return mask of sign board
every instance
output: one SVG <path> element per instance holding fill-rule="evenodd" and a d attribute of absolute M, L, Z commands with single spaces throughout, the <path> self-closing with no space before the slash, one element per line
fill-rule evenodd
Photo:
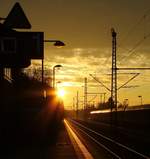
<path fill-rule="evenodd" d="M 44 57 L 44 33 L 42 32 L 18 32 L 20 33 L 17 38 L 18 38 L 18 46 L 21 53 L 22 51 L 22 55 L 23 54 L 27 57 L 31 59 L 43 59 Z"/>
<path fill-rule="evenodd" d="M 43 43 L 44 39 L 44 35 L 43 32 L 19 32 L 15 31 L 17 32 L 11 32 L 7 33 L 7 32 L 4 33 L 0 32 L 0 66 L 5 67 L 17 67 L 26 66 L 26 67 L 30 64 L 30 60 L 33 59 L 43 59 L 44 51 Z"/>
<path fill-rule="evenodd" d="M 12 9 L 6 18 L 6 19 L 3 24 L 5 24 L 3 25 L 9 28 L 25 29 L 31 29 L 31 25 L 26 16 L 23 10 L 18 2 L 17 2 Z"/>

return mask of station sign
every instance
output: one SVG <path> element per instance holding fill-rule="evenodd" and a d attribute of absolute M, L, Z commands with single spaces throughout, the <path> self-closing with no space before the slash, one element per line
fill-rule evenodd
<path fill-rule="evenodd" d="M 0 66 L 5 67 L 17 67 L 21 66 L 21 62 L 23 65 L 24 66 L 26 62 L 29 64 L 29 61 L 32 59 L 43 59 L 44 51 L 43 43 L 44 39 L 44 33 L 42 32 L 20 32 L 15 31 L 11 32 L 0 32 Z"/>
<path fill-rule="evenodd" d="M 21 6 L 17 1 L 9 13 L 4 22 L 4 26 L 8 27 L 9 28 L 25 29 L 31 29 L 31 25 Z"/>

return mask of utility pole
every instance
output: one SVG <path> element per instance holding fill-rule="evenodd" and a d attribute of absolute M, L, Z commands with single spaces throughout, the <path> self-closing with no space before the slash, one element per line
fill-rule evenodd
<path fill-rule="evenodd" d="M 102 97 L 103 94 L 100 94 L 100 104 L 104 103 L 103 102 Z"/>
<path fill-rule="evenodd" d="M 75 108 L 75 97 L 73 97 L 73 104 L 72 108 L 73 118 L 77 117 L 76 116 L 76 115 L 75 111 L 76 113 Z"/>
<path fill-rule="evenodd" d="M 42 81 L 41 79 L 43 85 L 44 83 L 44 56 L 41 61 L 42 62 L 41 66 L 42 65 L 41 75 L 42 77 Z"/>
<path fill-rule="evenodd" d="M 117 67 L 116 63 L 117 65 L 116 58 L 116 36 L 117 34 L 113 28 L 111 29 L 112 37 L 112 72 L 111 87 L 111 112 L 113 107 L 114 107 L 117 112 Z"/>
<path fill-rule="evenodd" d="M 78 113 L 79 101 L 79 94 L 77 90 L 76 103 L 76 119 L 78 117 Z"/>
<path fill-rule="evenodd" d="M 73 96 L 73 104 L 72 109 L 74 112 L 75 108 L 75 98 Z"/>
<path fill-rule="evenodd" d="M 106 93 L 104 93 L 104 99 L 103 103 L 105 103 L 105 99 Z"/>
<path fill-rule="evenodd" d="M 85 78 L 84 81 L 84 110 L 88 109 L 87 108 L 87 78 Z"/>

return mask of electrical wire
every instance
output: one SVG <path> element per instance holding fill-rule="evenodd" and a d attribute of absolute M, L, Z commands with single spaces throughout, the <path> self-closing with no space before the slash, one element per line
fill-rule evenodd
<path fill-rule="evenodd" d="M 88 101 L 88 102 L 92 102 L 97 96 L 96 94 L 93 98 Z"/>
<path fill-rule="evenodd" d="M 121 45 L 122 42 L 119 44 L 118 45 L 119 48 L 121 48 L 127 51 L 127 53 L 125 54 L 128 55 L 124 57 L 123 55 L 121 58 L 123 60 L 119 61 L 119 63 L 125 59 L 133 54 L 136 48 L 140 46 L 150 35 L 150 33 L 146 35 L 145 32 L 145 28 L 144 31 L 144 37 L 134 45 L 132 49 L 128 50 L 128 52 L 127 49 L 122 48 Z M 149 15 L 150 9 L 145 12 L 145 13 L 133 27 L 128 31 L 126 35 L 122 41 L 128 40 L 126 39 L 128 39 L 129 35 L 131 36 L 132 33 L 136 30 L 137 26 L 138 26 L 143 22 L 144 22 L 147 16 Z"/>
<path fill-rule="evenodd" d="M 130 35 L 135 31 L 137 26 L 139 26 L 139 24 L 143 22 L 148 15 L 150 11 L 150 9 L 148 9 L 145 13 L 138 21 L 127 33 L 123 39 L 122 39 L 120 44 L 117 46 L 120 46 L 122 42 L 122 41 L 127 40 L 127 38 L 130 36 L 128 35 L 132 36 Z"/>
<path fill-rule="evenodd" d="M 141 39 L 141 40 L 137 42 L 135 46 L 127 52 L 128 56 L 126 56 L 119 61 L 119 63 L 123 61 L 127 58 L 135 53 L 136 48 L 140 46 L 146 39 L 150 37 L 150 33 L 148 34 Z"/>

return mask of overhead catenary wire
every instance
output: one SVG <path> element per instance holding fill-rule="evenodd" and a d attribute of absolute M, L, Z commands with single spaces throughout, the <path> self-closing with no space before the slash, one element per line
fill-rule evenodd
<path fill-rule="evenodd" d="M 119 47 L 123 42 L 123 41 L 127 40 L 130 34 L 131 37 L 131 35 L 136 29 L 136 27 L 140 25 L 140 23 L 144 22 L 145 18 L 149 15 L 150 11 L 150 9 L 148 9 L 144 14 L 144 15 L 140 17 L 140 18 L 137 22 L 137 23 L 132 26 L 130 30 L 129 30 L 121 41 L 118 45 Z"/>
<path fill-rule="evenodd" d="M 125 37 L 124 36 L 123 41 L 122 39 L 119 45 L 118 43 L 118 47 L 124 49 L 126 52 L 126 56 L 123 56 L 119 59 L 121 59 L 119 62 L 119 63 L 123 61 L 128 57 L 132 55 L 136 49 L 137 48 L 150 36 L 150 33 L 146 35 L 145 29 L 144 30 L 144 37 L 141 39 L 130 49 L 129 50 L 121 47 L 121 45 L 123 42 L 124 41 L 128 39 L 130 36 L 131 38 L 132 33 L 135 32 L 136 28 L 143 22 L 145 21 L 146 17 L 148 17 L 150 12 L 150 9 L 148 9 L 145 13 L 138 21 L 127 33 Z M 143 27 L 145 28 L 145 26 Z"/>
<path fill-rule="evenodd" d="M 137 77 L 140 73 L 138 73 L 136 74 L 126 82 L 118 88 L 116 89 L 118 90 L 124 87 L 125 86 L 131 81 Z"/>
<path fill-rule="evenodd" d="M 97 96 L 96 94 L 95 96 L 91 98 L 88 102 L 88 103 L 93 101 Z"/>
<path fill-rule="evenodd" d="M 141 23 L 145 21 L 146 17 L 148 17 L 149 13 L 150 13 L 150 9 L 148 9 L 144 14 L 144 15 L 140 17 L 140 18 L 135 25 L 132 26 L 130 30 L 129 30 L 121 41 L 118 45 L 118 48 L 120 48 L 126 51 L 129 55 L 124 57 L 123 55 L 121 58 L 122 59 L 126 58 L 125 59 L 133 54 L 130 53 L 133 53 L 134 50 L 143 43 L 143 41 L 147 39 L 150 35 L 148 34 L 147 36 L 144 29 L 144 36 L 141 40 L 136 43 L 136 45 L 134 45 L 132 49 L 129 50 L 121 46 L 121 45 L 123 42 L 123 41 L 127 40 L 136 29 Z M 108 62 L 111 58 L 107 58 L 105 62 L 107 64 Z M 124 61 L 122 60 L 120 61 L 118 62 L 120 63 L 122 61 Z"/>
<path fill-rule="evenodd" d="M 91 74 L 89 74 L 93 79 L 99 83 L 105 88 L 109 91 L 112 91 L 100 81 L 95 77 Z"/>
<path fill-rule="evenodd" d="M 129 55 L 124 57 L 125 58 L 120 59 L 119 63 L 123 61 L 127 58 L 134 54 L 136 49 L 137 48 L 148 38 L 150 37 L 150 33 L 148 34 L 141 39 L 141 40 L 136 43 L 132 49 L 131 49 L 125 54 Z"/>

